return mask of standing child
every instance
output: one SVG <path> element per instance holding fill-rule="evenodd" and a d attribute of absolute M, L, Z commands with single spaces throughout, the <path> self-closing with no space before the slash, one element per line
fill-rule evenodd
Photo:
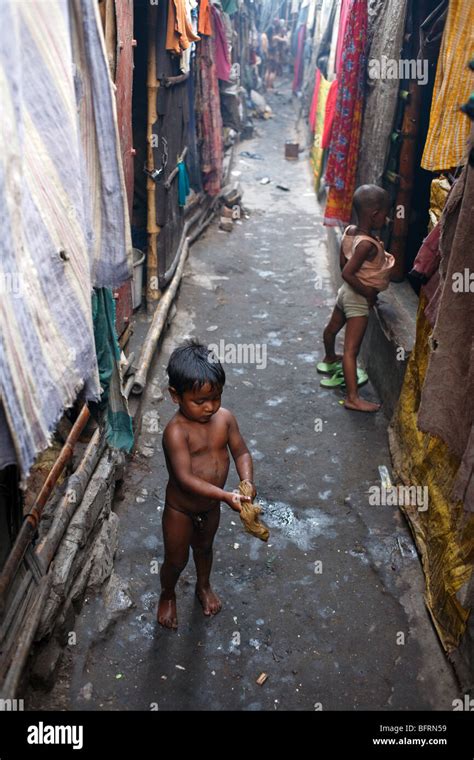
<path fill-rule="evenodd" d="M 337 299 L 331 318 L 324 331 L 323 337 L 326 354 L 323 361 L 328 364 L 334 364 L 342 358 L 335 354 L 335 342 L 337 334 L 346 325 L 344 349 L 342 360 L 346 390 L 345 408 L 365 412 L 376 412 L 381 405 L 366 401 L 359 396 L 357 382 L 357 357 L 368 323 L 369 309 L 375 305 L 378 293 L 386 289 L 389 284 L 391 271 L 395 262 L 394 257 L 385 251 L 383 244 L 379 238 L 374 236 L 373 232 L 381 230 L 386 222 L 390 206 L 390 200 L 387 192 L 376 185 L 363 185 L 356 190 L 353 197 L 353 205 L 357 218 L 357 224 L 346 227 L 341 244 L 340 261 L 343 283 L 338 292 Z"/>
<path fill-rule="evenodd" d="M 228 450 L 232 454 L 239 477 L 251 485 L 253 499 L 257 493 L 252 483 L 253 475 L 252 458 L 241 435 L 235 418 L 231 412 L 221 407 L 221 397 L 225 381 L 225 373 L 218 359 L 204 346 L 192 340 L 173 351 L 167 368 L 171 399 L 180 407 L 166 427 L 162 440 L 169 477 L 162 522 L 163 528 L 165 557 L 161 572 L 161 592 L 158 609 L 158 623 L 167 628 L 177 629 L 177 618 L 175 588 L 179 577 L 186 566 L 191 546 L 197 574 L 196 593 L 206 616 L 217 614 L 221 608 L 221 602 L 210 586 L 210 574 L 213 556 L 213 542 L 220 520 L 220 502 L 223 501 L 239 513 L 242 501 L 251 501 L 250 497 L 224 490 L 230 462 Z"/>

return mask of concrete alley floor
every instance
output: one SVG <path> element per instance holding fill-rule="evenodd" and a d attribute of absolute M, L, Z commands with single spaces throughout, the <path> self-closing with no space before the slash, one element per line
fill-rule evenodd
<path fill-rule="evenodd" d="M 370 506 L 367 489 L 379 482 L 378 465 L 390 466 L 385 416 L 348 413 L 340 404 L 342 392 L 321 389 L 315 363 L 322 357 L 322 331 L 335 301 L 320 210 L 317 204 L 306 150 L 296 162 L 284 160 L 284 142 L 295 137 L 296 107 L 286 87 L 269 98 L 275 118 L 257 124 L 258 136 L 237 146 L 233 177 L 240 181 L 249 215 L 229 233 L 219 230 L 217 219 L 191 250 L 180 289 L 175 317 L 151 371 L 143 405 L 143 425 L 120 498 L 114 505 L 121 521 L 115 571 L 127 584 L 133 606 L 108 627 L 103 625 L 104 613 L 101 597 L 88 599 L 76 624 L 77 644 L 69 647 L 56 685 L 49 694 L 31 691 L 27 709 L 158 710 L 393 710 L 450 709 L 459 692 L 423 604 L 423 576 L 411 536 L 397 508 Z M 170 352 L 189 335 L 206 343 L 255 344 L 266 347 L 266 366 L 226 364 L 227 381 L 222 403 L 234 412 L 255 460 L 255 479 L 271 535 L 267 546 L 244 533 L 236 514 L 223 505 L 221 525 L 216 538 L 213 582 L 223 602 L 223 611 L 213 619 L 205 618 L 194 596 L 194 567 L 191 559 L 178 585 L 179 632 L 162 631 L 154 621 L 160 585 L 156 571 L 163 558 L 161 520 L 167 478 L 160 434 L 175 410 L 166 392 L 165 369 Z M 242 157 L 240 151 L 258 152 L 264 160 Z M 227 487 L 235 487 L 239 481 L 232 467 Z M 255 683 L 262 671 L 269 675 L 263 687 Z M 362 394 L 374 400 L 374 391 L 367 385 Z M 290 186 L 289 193 L 276 188 L 278 182 Z M 266 175 L 271 184 L 259 184 Z"/>

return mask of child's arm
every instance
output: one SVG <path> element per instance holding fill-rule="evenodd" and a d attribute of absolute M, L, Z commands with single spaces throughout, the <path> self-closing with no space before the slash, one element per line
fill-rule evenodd
<path fill-rule="evenodd" d="M 229 432 L 229 446 L 240 480 L 246 480 L 252 485 L 253 489 L 252 499 L 256 497 L 256 490 L 253 481 L 253 463 L 251 455 L 240 432 L 237 422 L 233 414 L 226 410 L 228 416 Z"/>
<path fill-rule="evenodd" d="M 192 474 L 191 459 L 185 433 L 179 426 L 166 427 L 163 438 L 163 445 L 174 476 L 182 490 L 204 497 L 210 500 L 224 501 L 236 511 L 240 511 L 240 501 L 250 501 L 249 497 L 245 497 L 235 493 L 226 491 Z"/>
<path fill-rule="evenodd" d="M 347 262 L 347 260 L 344 253 L 342 248 L 342 244 L 341 243 L 340 252 L 340 268 L 341 272 L 342 272 Z"/>
<path fill-rule="evenodd" d="M 363 284 L 357 277 L 357 273 L 363 263 L 368 257 L 374 247 L 371 242 L 363 240 L 356 248 L 355 252 L 345 265 L 342 271 L 342 277 L 355 291 L 364 296 L 368 300 L 370 305 L 374 305 L 378 294 L 377 289 L 371 287 Z"/>

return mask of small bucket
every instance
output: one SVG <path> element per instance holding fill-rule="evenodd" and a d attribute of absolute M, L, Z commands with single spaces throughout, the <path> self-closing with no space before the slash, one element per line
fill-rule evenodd
<path fill-rule="evenodd" d="M 297 160 L 299 156 L 299 143 L 291 141 L 285 141 L 285 158 L 289 160 Z"/>
<path fill-rule="evenodd" d="M 145 253 L 139 249 L 133 248 L 133 276 L 132 299 L 132 304 L 133 310 L 137 309 L 141 304 L 142 300 L 143 274 Z"/>

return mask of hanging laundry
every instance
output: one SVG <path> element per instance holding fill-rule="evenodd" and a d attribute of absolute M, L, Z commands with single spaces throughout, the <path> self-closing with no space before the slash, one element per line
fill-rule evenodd
<path fill-rule="evenodd" d="M 474 385 L 474 300 L 467 286 L 455 287 L 455 280 L 465 275 L 468 252 L 472 249 L 472 239 L 474 232 L 474 219 L 472 211 L 474 202 L 474 168 L 466 164 L 459 179 L 454 183 L 445 205 L 441 219 L 440 260 L 439 272 L 441 280 L 441 291 L 436 322 L 431 339 L 432 349 L 421 395 L 421 401 L 418 416 L 418 426 L 420 430 L 438 436 L 448 445 L 451 452 L 462 462 L 458 475 L 458 498 L 463 498 L 465 510 L 474 511 L 474 430 L 472 421 L 474 417 L 474 396 L 472 392 Z M 474 143 L 474 126 L 471 135 L 471 144 Z"/>
<path fill-rule="evenodd" d="M 319 87 L 320 83 L 321 75 L 319 69 L 316 69 L 314 86 L 309 115 L 309 123 L 311 131 L 314 133 L 315 129 L 316 115 L 318 104 Z"/>
<path fill-rule="evenodd" d="M 129 413 L 127 400 L 123 393 L 122 384 L 122 374 L 120 364 L 121 353 L 115 329 L 115 303 L 111 289 L 101 288 L 93 290 L 92 299 L 92 311 L 96 352 L 98 361 L 101 395 L 100 401 L 96 404 L 90 403 L 91 413 L 97 417 L 97 413 L 105 416 L 105 435 L 108 445 L 112 448 L 128 452 L 133 448 L 134 440 L 132 424 L 132 419 Z"/>
<path fill-rule="evenodd" d="M 335 57 L 334 67 L 336 75 L 338 75 L 341 69 L 344 38 L 350 3 L 350 0 L 342 0 L 340 11 Z"/>
<path fill-rule="evenodd" d="M 417 58 L 422 60 L 426 58 L 429 62 L 430 66 L 435 65 L 437 62 L 442 41 L 443 34 L 448 12 L 448 8 L 449 4 L 448 0 L 441 0 L 440 4 L 435 8 L 423 22 L 420 27 L 420 47 Z"/>
<path fill-rule="evenodd" d="M 201 38 L 194 33 L 187 11 L 185 0 L 169 0 L 168 9 L 168 15 L 166 41 L 166 50 L 179 55 L 190 46 L 192 41 L 197 41 Z"/>
<path fill-rule="evenodd" d="M 466 145 L 470 128 L 469 119 L 460 111 L 460 107 L 467 101 L 472 88 L 472 74 L 468 68 L 469 61 L 473 54 L 474 44 L 473 32 L 474 28 L 474 5 L 472 0 L 450 0 L 437 68 L 430 117 L 430 123 L 421 163 L 422 167 L 430 171 L 441 171 L 456 167 L 461 164 L 466 154 Z"/>
<path fill-rule="evenodd" d="M 432 327 L 434 327 L 436 319 L 441 292 L 440 283 L 440 279 L 438 271 L 440 260 L 440 252 L 439 248 L 441 231 L 441 225 L 438 223 L 431 231 L 423 241 L 414 262 L 410 275 L 420 280 L 423 284 L 421 290 L 426 299 L 426 303 L 424 311 L 425 316 Z"/>
<path fill-rule="evenodd" d="M 338 89 L 338 81 L 334 79 L 331 83 L 325 106 L 324 113 L 323 132 L 322 130 L 321 147 L 324 149 L 328 149 L 331 141 L 333 124 L 334 120 Z"/>
<path fill-rule="evenodd" d="M 197 10 L 197 0 L 185 0 L 186 13 L 187 19 L 194 35 L 197 37 L 197 28 L 198 24 L 196 8 Z M 195 42 L 193 42 L 181 53 L 180 60 L 180 71 L 184 74 L 189 73 L 192 53 L 195 47 Z"/>
<path fill-rule="evenodd" d="M 213 33 L 211 19 L 211 11 L 210 0 L 200 0 L 199 11 L 198 32 L 203 35 L 212 36 Z"/>
<path fill-rule="evenodd" d="M 326 79 L 331 80 L 334 73 L 335 50 L 333 50 L 333 39 L 337 37 L 338 19 L 338 0 L 330 0 L 330 2 L 326 2 L 321 12 L 323 17 L 327 17 L 321 30 L 322 33 L 318 43 L 316 65 Z"/>
<path fill-rule="evenodd" d="M 223 9 L 226 14 L 231 15 L 232 15 L 237 12 L 238 8 L 238 4 L 237 0 L 221 0 L 221 4 Z"/>
<path fill-rule="evenodd" d="M 424 239 L 413 264 L 413 270 L 422 275 L 426 280 L 430 279 L 436 270 L 438 269 L 440 257 L 439 246 L 441 230 L 441 225 L 438 223 Z"/>
<path fill-rule="evenodd" d="M 366 100 L 363 121 L 359 157 L 357 184 L 376 184 L 381 185 L 387 159 L 398 101 L 399 78 L 383 78 L 379 76 L 370 77 L 371 67 L 369 62 Z M 390 61 L 399 61 L 403 42 L 407 9 L 407 0 L 386 0 L 375 21 L 372 40 L 368 56 L 369 61 L 378 63 L 384 58 Z M 378 73 L 374 68 L 374 74 Z"/>
<path fill-rule="evenodd" d="M 325 114 L 327 99 L 331 85 L 321 74 L 318 69 L 317 77 L 319 77 L 318 90 L 318 97 L 315 118 L 315 125 L 313 145 L 311 152 L 311 162 L 313 170 L 315 185 L 315 189 L 318 193 L 320 187 L 324 157 L 324 151 L 322 147 L 322 139 L 324 127 Z"/>
<path fill-rule="evenodd" d="M 225 30 L 220 12 L 212 5 L 212 22 L 214 37 L 214 44 L 216 71 L 218 79 L 225 81 L 229 81 L 231 66 L 228 44 Z"/>
<path fill-rule="evenodd" d="M 297 42 L 297 50 L 294 65 L 294 75 L 292 87 L 292 90 L 294 94 L 300 91 L 303 80 L 304 68 L 304 54 L 306 34 L 306 27 L 304 24 L 299 27 Z"/>
<path fill-rule="evenodd" d="M 223 151 L 222 120 L 220 105 L 219 87 L 215 62 L 213 40 L 209 37 L 203 37 L 197 52 L 197 71 L 196 80 L 197 110 L 199 115 L 197 119 L 198 142 L 200 149 L 202 178 L 205 192 L 212 196 L 218 195 L 222 186 Z"/>
<path fill-rule="evenodd" d="M 55 0 L 45 3 L 21 3 L 4 0 L 0 5 L 0 24 L 4 32 L 0 40 L 0 74 L 2 81 L 2 128 L 0 132 L 0 206 L 2 210 L 2 235 L 0 241 L 0 282 L 14 276 L 12 287 L 3 290 L 0 301 L 0 395 L 23 482 L 38 454 L 49 446 L 54 430 L 65 409 L 73 405 L 81 388 L 86 401 L 100 399 L 100 385 L 94 342 L 90 295 L 93 287 L 116 287 L 130 277 L 131 245 L 114 98 L 103 42 L 98 6 L 85 0 L 70 4 Z"/>
<path fill-rule="evenodd" d="M 361 134 L 367 35 L 367 0 L 351 0 L 345 31 L 340 77 L 331 142 L 325 179 L 330 187 L 325 211 L 324 224 L 331 226 L 349 223 L 351 217 L 352 199 L 356 184 L 356 175 L 359 143 Z"/>

